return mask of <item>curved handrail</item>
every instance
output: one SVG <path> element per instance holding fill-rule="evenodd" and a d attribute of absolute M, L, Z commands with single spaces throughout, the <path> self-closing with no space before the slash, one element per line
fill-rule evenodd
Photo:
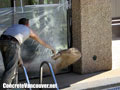
<path fill-rule="evenodd" d="M 50 71 L 53 78 L 54 82 L 56 85 L 57 86 L 56 89 L 59 90 L 59 89 L 55 76 L 51 63 L 47 62 L 48 61 L 43 61 L 40 66 L 40 70 L 39 75 L 40 73 L 39 77 L 40 75 L 39 83 L 42 84 L 43 74 L 43 67 L 41 67 L 45 64 L 47 64 L 47 66 L 48 66 Z M 40 90 L 41 90 L 41 89 L 40 88 Z"/>
<path fill-rule="evenodd" d="M 29 78 L 25 67 L 23 64 L 22 67 L 23 68 L 26 79 L 27 83 L 30 84 Z M 32 90 L 30 87 L 29 90 Z"/>

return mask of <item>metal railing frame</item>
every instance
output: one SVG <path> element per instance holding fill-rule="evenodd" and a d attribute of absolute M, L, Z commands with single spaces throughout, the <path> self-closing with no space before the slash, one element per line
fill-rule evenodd
<path fill-rule="evenodd" d="M 22 65 L 22 67 L 24 71 L 25 77 L 28 85 L 29 83 L 30 85 L 30 81 L 28 76 L 27 71 L 24 65 Z M 32 90 L 30 87 L 29 90 Z"/>
<path fill-rule="evenodd" d="M 51 63 L 47 62 L 48 61 L 43 61 L 40 66 L 40 70 L 39 75 L 40 73 L 39 77 L 40 75 L 39 83 L 42 84 L 43 78 L 43 65 L 46 64 L 48 66 L 52 76 L 55 84 L 56 84 L 56 89 L 59 90 L 59 89 L 55 76 Z M 38 89 L 41 90 L 43 89 Z"/>

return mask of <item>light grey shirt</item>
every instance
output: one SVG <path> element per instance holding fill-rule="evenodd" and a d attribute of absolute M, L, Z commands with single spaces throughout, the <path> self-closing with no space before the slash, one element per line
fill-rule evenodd
<path fill-rule="evenodd" d="M 29 38 L 30 34 L 30 30 L 27 26 L 20 24 L 16 24 L 14 25 L 13 25 L 6 30 L 3 34 L 4 35 L 8 35 L 12 36 L 18 40 L 21 45 L 25 40 Z"/>

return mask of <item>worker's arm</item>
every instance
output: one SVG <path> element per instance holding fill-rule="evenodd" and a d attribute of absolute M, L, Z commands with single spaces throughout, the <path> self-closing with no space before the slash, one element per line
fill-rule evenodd
<path fill-rule="evenodd" d="M 34 30 L 30 30 L 30 38 L 31 38 L 35 40 L 45 47 L 51 49 L 54 54 L 56 54 L 55 50 L 49 45 L 44 42 L 44 41 L 40 39 L 38 35 L 34 32 L 32 31 Z"/>

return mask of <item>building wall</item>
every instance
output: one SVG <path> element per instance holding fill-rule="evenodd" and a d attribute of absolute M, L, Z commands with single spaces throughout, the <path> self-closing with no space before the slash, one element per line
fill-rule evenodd
<path fill-rule="evenodd" d="M 73 27 L 72 31 L 73 37 L 73 47 L 74 47 L 78 48 L 81 52 L 82 54 L 82 58 L 77 62 L 73 65 L 73 71 L 78 73 L 82 73 L 82 74 L 95 72 L 105 70 L 110 70 L 112 67 L 112 61 L 111 48 L 112 38 L 111 21 L 111 4 L 110 0 L 76 0 L 72 0 L 72 17 L 73 15 L 72 21 Z"/>
<path fill-rule="evenodd" d="M 111 0 L 112 4 L 112 17 L 120 17 L 120 0 Z"/>

